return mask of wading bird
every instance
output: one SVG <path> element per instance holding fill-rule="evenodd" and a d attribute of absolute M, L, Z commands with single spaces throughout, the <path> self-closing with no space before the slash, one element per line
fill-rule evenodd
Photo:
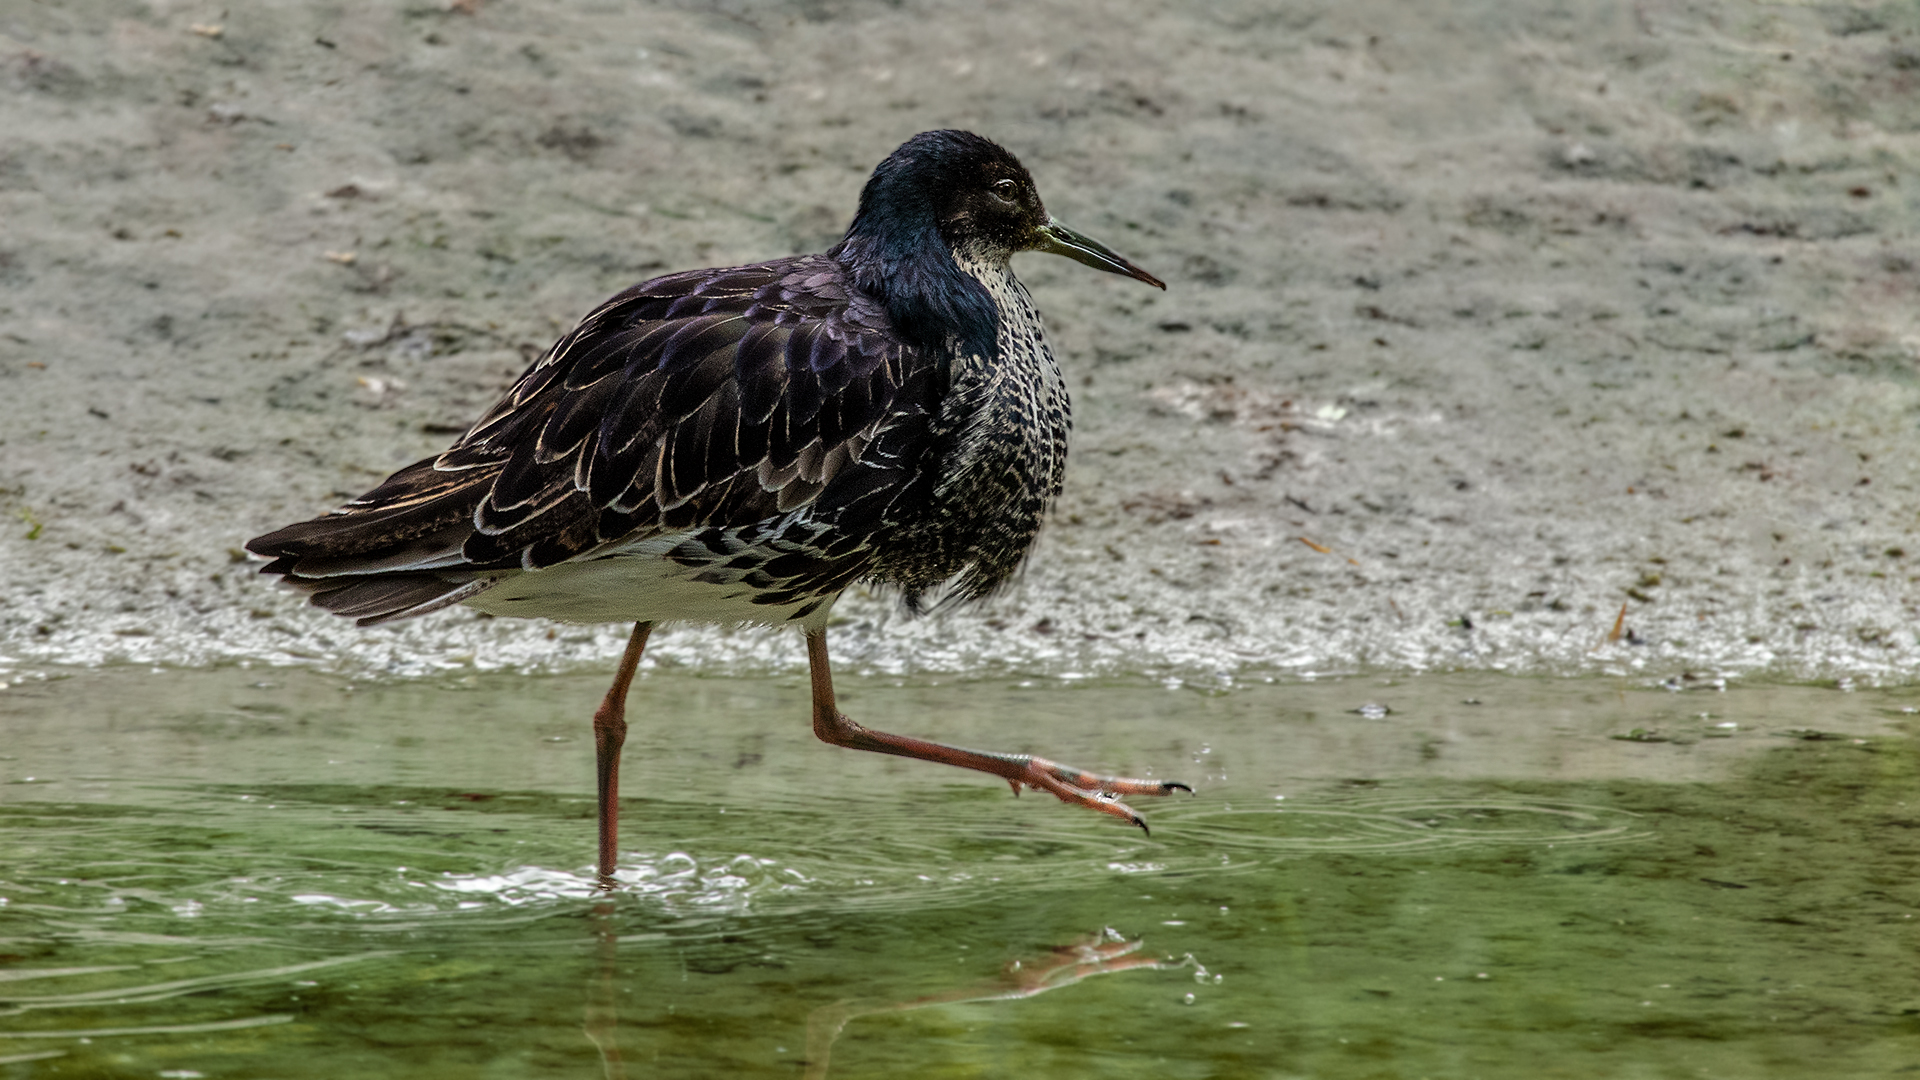
<path fill-rule="evenodd" d="M 1070 422 L 1068 395 L 1030 296 L 1009 269 L 1015 252 L 1048 251 L 1164 289 L 1159 279 L 1049 216 L 1026 169 L 1006 150 L 977 134 L 947 130 L 919 134 L 894 151 L 872 173 L 846 236 L 826 253 L 661 276 L 613 296 L 557 341 L 448 451 L 410 466 L 333 512 L 254 539 L 246 546 L 320 607 L 368 626 L 462 604 L 493 615 L 636 624 L 612 685 L 595 714 L 601 879 L 610 883 L 617 859 L 618 774 L 627 692 L 652 626 L 662 621 L 797 624 L 806 635 L 816 736 L 832 744 L 973 768 L 1146 827 L 1120 797 L 1192 790 L 1179 783 L 1100 776 L 1030 755 L 975 751 L 865 728 L 837 711 L 826 645 L 827 615 L 838 594 L 857 581 L 900 590 L 909 608 L 978 600 L 1004 584 L 1023 562 L 1062 481 Z"/>

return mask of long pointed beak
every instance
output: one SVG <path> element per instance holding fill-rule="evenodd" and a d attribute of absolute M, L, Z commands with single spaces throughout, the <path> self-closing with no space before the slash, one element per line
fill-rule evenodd
<path fill-rule="evenodd" d="M 1069 228 L 1057 219 L 1050 218 L 1047 224 L 1037 230 L 1042 242 L 1034 249 L 1064 256 L 1100 270 L 1128 276 L 1164 290 L 1166 285 L 1148 272 L 1138 267 L 1100 243 Z"/>

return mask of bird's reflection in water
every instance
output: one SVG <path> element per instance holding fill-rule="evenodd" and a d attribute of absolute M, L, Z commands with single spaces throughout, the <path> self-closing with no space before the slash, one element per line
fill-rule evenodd
<path fill-rule="evenodd" d="M 805 1080 L 826 1080 L 831 1047 L 848 1022 L 860 1016 L 908 1011 L 938 1005 L 1026 998 L 1067 986 L 1096 975 L 1110 974 L 1140 968 L 1182 967 L 1191 961 L 1168 962 L 1140 953 L 1144 939 L 1129 941 L 1110 928 L 1074 944 L 1054 947 L 1048 954 L 1033 959 L 1011 961 L 997 979 L 903 1001 L 864 999 L 843 1000 L 811 1011 L 808 1021 Z"/>
<path fill-rule="evenodd" d="M 1143 954 L 1144 939 L 1128 940 L 1110 928 L 1073 943 L 1055 947 L 1042 956 L 1010 962 L 995 979 L 904 1000 L 846 999 L 814 1009 L 808 1016 L 804 1080 L 827 1080 L 831 1048 L 848 1023 L 862 1016 L 910 1011 L 933 1006 L 1028 998 L 1077 983 L 1090 977 L 1139 969 L 1179 968 L 1194 964 L 1191 956 L 1175 962 Z M 583 1032 L 600 1052 L 606 1080 L 626 1080 L 618 1041 L 615 972 L 619 939 L 613 922 L 614 904 L 610 898 L 594 905 L 592 920 L 597 950 L 596 972 L 588 987 Z"/>

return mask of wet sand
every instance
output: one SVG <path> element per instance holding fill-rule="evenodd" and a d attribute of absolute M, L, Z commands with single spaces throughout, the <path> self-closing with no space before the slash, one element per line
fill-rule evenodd
<path fill-rule="evenodd" d="M 883 597 L 849 596 L 835 648 L 851 670 L 1145 672 L 1191 679 L 1318 671 L 1464 669 L 1906 680 L 1914 664 L 1916 325 L 1920 15 L 1908 6 L 1438 4 L 988 5 L 834 3 L 587 6 L 480 2 L 460 5 L 23 4 L 0 13 L 0 667 L 295 660 L 349 671 L 602 664 L 621 633 L 439 615 L 396 630 L 356 631 L 264 586 L 237 549 L 250 535 L 326 509 L 449 441 L 550 340 L 605 295 L 655 273 L 821 249 L 838 236 L 871 165 L 915 130 L 959 125 L 999 139 L 1029 164 L 1052 211 L 1167 279 L 1166 295 L 1040 255 L 1016 262 L 1047 316 L 1079 408 L 1072 469 L 1059 513 L 1019 588 L 973 612 L 909 623 Z M 798 642 L 757 631 L 679 630 L 658 639 L 658 663 L 752 670 L 797 666 Z"/>

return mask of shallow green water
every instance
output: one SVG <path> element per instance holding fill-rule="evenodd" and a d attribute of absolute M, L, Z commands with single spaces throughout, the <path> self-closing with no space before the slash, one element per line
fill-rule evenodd
<path fill-rule="evenodd" d="M 601 689 L 598 677 L 493 678 L 361 685 L 299 671 L 136 672 L 120 669 L 0 691 L 0 1077 L 682 1076 L 1631 1077 L 1870 1076 L 1920 1073 L 1920 753 L 1908 735 L 1915 694 L 1790 687 L 1674 692 L 1610 683 L 1451 677 L 1258 686 L 1212 695 L 1140 684 L 843 684 L 842 705 L 862 722 L 996 749 L 1036 749 L 1074 764 L 1193 781 L 1196 797 L 1141 801 L 1153 837 L 983 777 L 813 743 L 800 679 L 724 680 L 651 673 L 638 685 L 627 757 L 623 893 L 608 900 L 589 889 L 591 752 L 586 717 Z"/>

